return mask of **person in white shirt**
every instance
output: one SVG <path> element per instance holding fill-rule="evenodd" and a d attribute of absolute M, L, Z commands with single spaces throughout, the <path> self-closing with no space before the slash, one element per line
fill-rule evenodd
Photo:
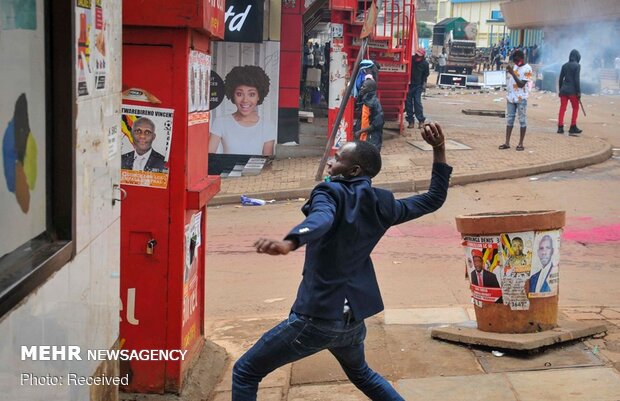
<path fill-rule="evenodd" d="M 217 153 L 220 143 L 224 154 L 238 154 L 270 156 L 274 154 L 276 135 L 276 130 L 270 127 L 259 115 L 257 109 L 269 93 L 270 79 L 260 66 L 235 66 L 225 77 L 225 88 L 226 96 L 236 105 L 237 109 L 235 113 L 214 119 L 210 128 L 209 153 Z"/>
<path fill-rule="evenodd" d="M 532 69 L 530 65 L 525 63 L 523 51 L 519 50 L 515 50 L 512 56 L 514 62 L 514 66 L 508 65 L 506 69 L 508 73 L 507 88 L 507 101 L 506 118 L 507 122 L 505 143 L 499 146 L 499 149 L 509 149 L 511 135 L 516 115 L 518 114 L 520 126 L 520 138 L 518 146 L 516 148 L 517 151 L 524 151 L 523 143 L 527 126 L 527 119 L 526 115 L 527 109 L 527 99 L 531 90 L 532 76 Z"/>
<path fill-rule="evenodd" d="M 438 85 L 440 80 L 440 75 L 445 72 L 446 67 L 447 63 L 447 57 L 445 53 L 445 47 L 442 47 L 441 53 L 437 56 L 438 64 L 437 78 L 436 85 Z"/>
<path fill-rule="evenodd" d="M 161 172 L 166 172 L 165 163 L 165 157 L 152 148 L 152 144 L 156 137 L 155 126 L 151 119 L 144 117 L 140 117 L 133 122 L 131 129 L 131 134 L 133 142 L 134 151 L 123 154 L 121 158 L 121 168 L 127 170 Z"/>

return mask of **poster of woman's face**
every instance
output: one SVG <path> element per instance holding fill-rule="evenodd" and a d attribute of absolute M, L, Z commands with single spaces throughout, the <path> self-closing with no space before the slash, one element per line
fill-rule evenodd
<path fill-rule="evenodd" d="M 214 71 L 224 79 L 225 100 L 211 112 L 209 153 L 270 156 L 274 155 L 277 138 L 278 101 L 279 42 L 264 42 L 260 44 L 254 44 L 218 42 L 214 46 L 213 59 Z"/>

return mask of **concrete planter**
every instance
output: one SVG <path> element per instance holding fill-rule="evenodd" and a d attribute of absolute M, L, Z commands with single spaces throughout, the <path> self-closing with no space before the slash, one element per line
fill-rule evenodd
<path fill-rule="evenodd" d="M 549 330 L 557 326 L 559 287 L 560 234 L 565 222 L 565 211 L 518 211 L 502 213 L 489 213 L 459 216 L 456 219 L 457 230 L 461 233 L 465 250 L 467 270 L 470 282 L 478 329 L 482 331 L 504 333 L 529 333 Z"/>

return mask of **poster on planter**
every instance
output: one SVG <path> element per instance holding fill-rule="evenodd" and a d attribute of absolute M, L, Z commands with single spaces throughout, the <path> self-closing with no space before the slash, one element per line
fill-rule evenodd
<path fill-rule="evenodd" d="M 531 271 L 529 281 L 529 297 L 534 298 L 554 296 L 558 294 L 559 276 L 560 238 L 560 230 L 546 231 L 536 232 L 534 243 L 535 256 L 533 257 Z"/>
<path fill-rule="evenodd" d="M 174 110 L 169 109 L 129 105 L 123 105 L 121 124 L 122 133 L 121 150 L 121 184 L 166 189 L 168 181 L 168 162 L 171 142 Z"/>
<path fill-rule="evenodd" d="M 528 310 L 530 305 L 527 293 L 532 261 L 532 254 L 534 239 L 534 232 L 519 232 L 519 233 L 500 234 L 500 255 L 501 263 L 503 267 L 501 271 L 501 279 L 503 294 L 503 302 L 513 310 Z"/>
<path fill-rule="evenodd" d="M 484 302 L 491 303 L 502 303 L 502 298 L 501 280 L 499 273 L 502 267 L 500 263 L 500 240 L 498 236 L 464 236 L 463 243 L 467 263 L 473 302 L 479 306 Z"/>

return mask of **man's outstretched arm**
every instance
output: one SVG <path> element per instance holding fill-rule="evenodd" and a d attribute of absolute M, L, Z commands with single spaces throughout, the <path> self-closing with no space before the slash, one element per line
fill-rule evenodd
<path fill-rule="evenodd" d="M 393 224 L 399 224 L 419 217 L 425 214 L 433 212 L 441 207 L 446 199 L 450 176 L 453 168 L 446 164 L 445 141 L 445 137 L 439 124 L 434 123 L 430 123 L 425 125 L 422 131 L 422 136 L 425 141 L 433 147 L 433 167 L 431 181 L 428 192 L 402 199 L 396 200 L 395 211 L 395 219 Z"/>
<path fill-rule="evenodd" d="M 282 241 L 261 238 L 254 243 L 257 253 L 265 253 L 271 255 L 285 255 L 310 241 L 322 237 L 332 226 L 336 211 L 336 203 L 326 184 L 322 184 L 313 190 L 307 217 L 304 221 L 292 229 Z"/>
<path fill-rule="evenodd" d="M 295 250 L 298 246 L 294 240 L 284 240 L 282 241 L 272 240 L 264 238 L 261 238 L 254 243 L 257 253 L 265 253 L 271 255 L 286 255 L 291 251 Z"/>

